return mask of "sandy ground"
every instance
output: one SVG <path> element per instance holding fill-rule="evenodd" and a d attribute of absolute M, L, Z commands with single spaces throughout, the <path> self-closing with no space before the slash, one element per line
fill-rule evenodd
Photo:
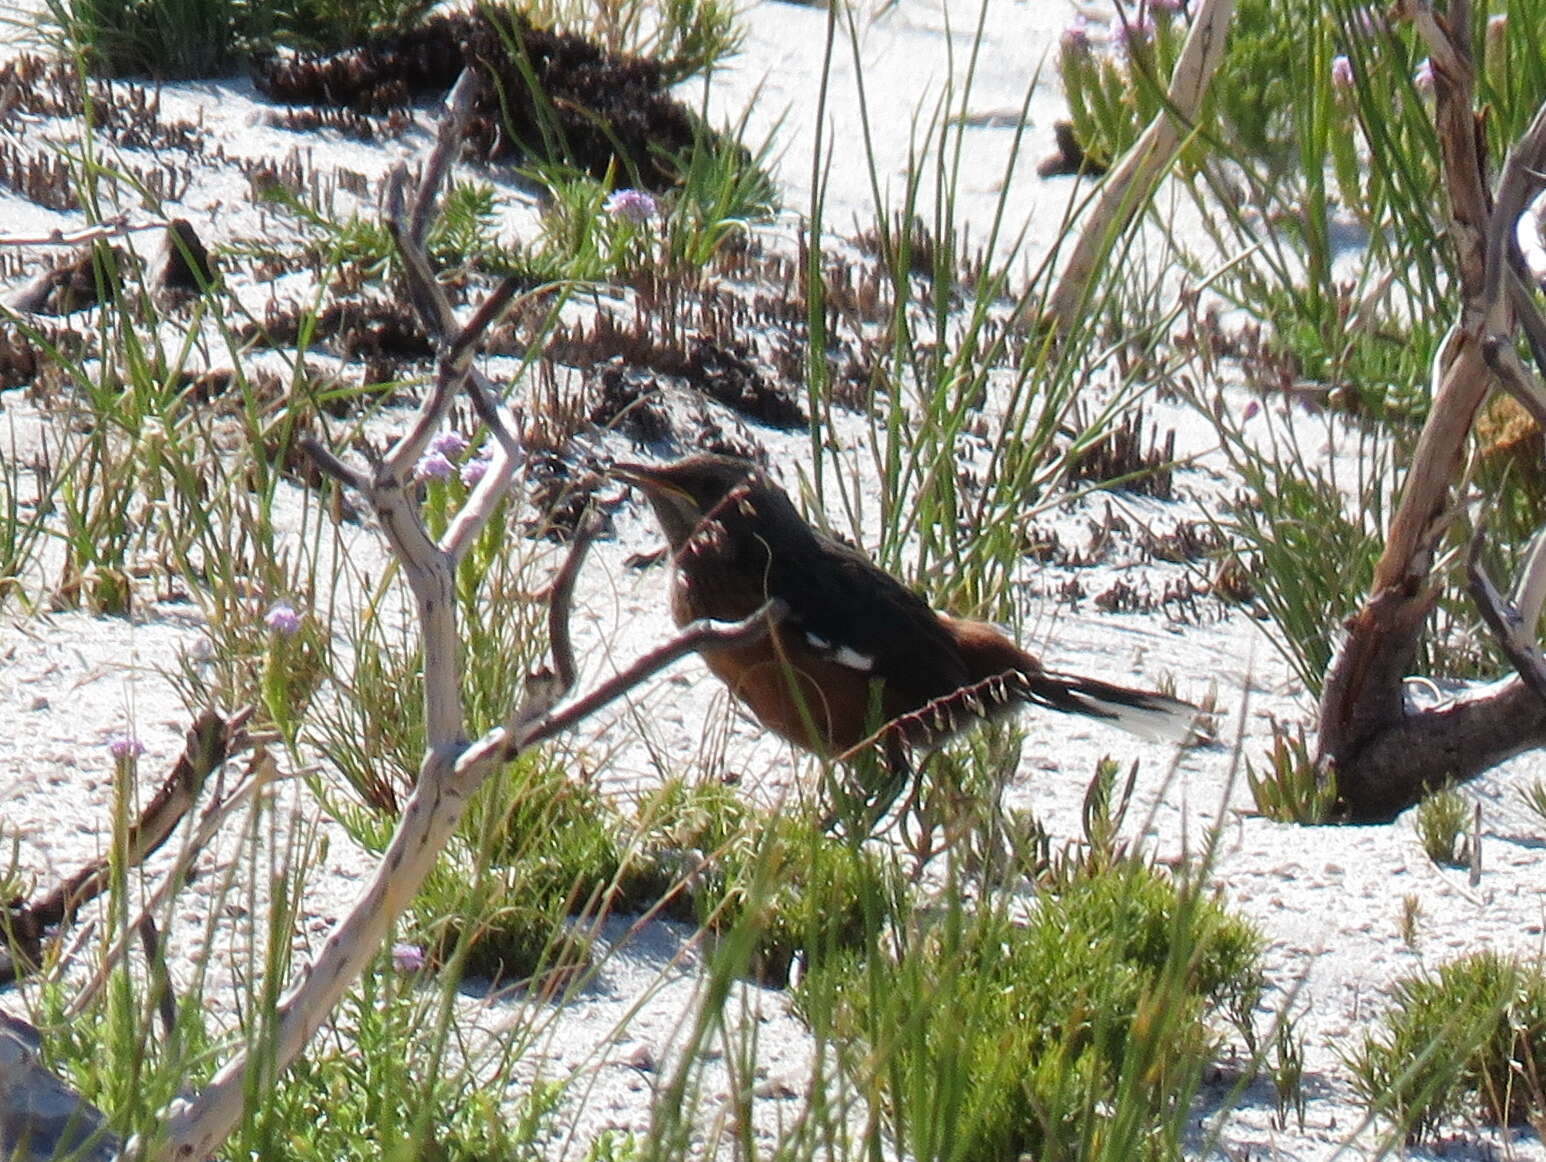
<path fill-rule="evenodd" d="M 1340 1057 L 1382 1011 L 1397 977 L 1479 948 L 1541 956 L 1546 884 L 1538 868 L 1544 825 L 1520 806 L 1516 791 L 1546 771 L 1538 756 L 1524 756 L 1465 789 L 1482 805 L 1483 869 L 1478 883 L 1425 857 L 1408 816 L 1387 827 L 1306 829 L 1253 818 L 1235 754 L 1261 755 L 1271 720 L 1307 720 L 1313 710 L 1257 619 L 1212 605 L 1207 616 L 1182 622 L 1157 614 L 1105 614 L 1057 601 L 1066 571 L 1031 565 L 1021 580 L 1022 634 L 1053 666 L 1148 684 L 1173 678 L 1182 697 L 1216 696 L 1222 710 L 1221 743 L 1177 755 L 1080 722 L 1027 718 L 1024 759 L 1006 801 L 1033 809 L 1055 836 L 1076 836 L 1085 781 L 1103 753 L 1143 764 L 1131 825 L 1160 858 L 1193 850 L 1206 826 L 1223 823 L 1216 878 L 1231 906 L 1260 925 L 1268 940 L 1263 1027 L 1289 1001 L 1306 1050 L 1304 1127 L 1273 1128 L 1271 1093 L 1263 1082 L 1249 1087 L 1218 1129 L 1217 1156 L 1235 1159 L 1365 1157 L 1374 1149 Z M 1022 261 L 1033 266 L 1053 244 L 1076 181 L 1034 177 L 1063 104 L 1050 58 L 1075 6 L 1059 2 L 996 3 L 989 9 L 970 93 L 962 91 L 976 9 L 902 0 L 838 33 L 825 122 L 814 111 L 827 18 L 820 10 L 763 0 L 748 8 L 746 51 L 712 81 L 710 111 L 734 117 L 753 99 L 750 138 L 772 133 L 786 211 L 768 239 L 783 246 L 809 195 L 818 136 L 825 151 L 826 229 L 841 236 L 874 219 L 872 177 L 889 200 L 899 197 L 910 150 L 939 103 L 968 116 L 956 214 L 984 236 L 1007 182 L 1008 221 L 1029 226 Z M 187 717 L 165 674 L 180 652 L 200 651 L 206 632 L 194 607 L 148 603 L 130 620 L 8 611 L 0 624 L 0 816 L 25 868 L 46 882 L 98 852 L 104 840 L 112 773 L 106 739 L 129 730 L 147 745 L 140 769 L 157 772 L 178 751 Z M 650 1098 L 697 993 L 701 950 L 684 926 L 612 919 L 602 935 L 608 950 L 594 982 L 562 1007 L 511 997 L 464 999 L 466 1026 L 532 1039 L 509 1086 L 515 1095 L 535 1076 L 573 1080 L 568 1157 L 604 1129 L 644 1130 Z M 629 709 L 599 723 L 584 745 L 616 751 L 608 788 L 622 795 L 659 777 L 659 768 L 708 770 L 703 738 L 728 730 L 724 763 L 757 775 L 747 792 L 771 801 L 808 781 L 811 769 L 727 709 L 720 691 L 696 664 L 682 663 Z M 584 579 L 580 633 L 589 675 L 633 656 L 668 633 L 660 571 L 623 568 L 624 556 L 657 540 L 638 504 L 619 512 L 617 540 L 601 546 Z M 1177 501 L 1113 498 L 1126 518 L 1161 529 L 1211 514 L 1232 489 L 1211 428 L 1183 403 L 1157 401 L 1151 414 L 1195 463 L 1179 475 Z M 792 1113 L 806 1077 L 811 1046 L 782 993 L 745 985 L 741 1010 L 757 1022 L 764 1069 L 757 1088 L 757 1130 L 764 1143 Z M 305 884 L 303 933 L 315 945 L 359 889 L 367 861 L 294 785 L 278 790 L 278 816 L 294 826 L 315 821 L 329 837 L 328 853 Z M 234 155 L 283 156 L 296 139 L 259 123 L 260 104 L 246 81 L 169 87 L 162 102 L 198 118 Z M 196 182 L 179 209 L 220 238 L 263 226 L 244 189 Z M 1447 1139 L 1410 1157 L 1546 1159 L 1536 1137 L 1456 1125 Z M 1250 421 L 1257 436 L 1289 429 L 1330 460 L 1356 456 L 1356 438 L 1332 419 L 1272 406 Z M 422 132 L 382 147 L 328 141 L 328 159 L 372 177 L 425 146 Z M 2 231 L 13 238 L 76 224 L 8 194 L 0 198 Z M 1158 587 L 1175 572 L 1118 558 L 1079 573 L 1089 593 L 1121 578 Z M 167 941 L 193 957 L 203 948 L 206 900 L 197 884 Z M 23 447 L 45 422 L 20 392 L 4 393 L 0 408 Z M 808 454 L 804 438 L 759 432 L 791 484 Z M 855 54 L 860 58 L 877 166 L 873 176 L 860 150 Z M 1070 544 L 1088 538 L 1093 507 L 1047 514 Z M 999 122 L 1019 109 L 1030 85 L 1029 132 L 1013 165 L 1014 133 Z M 1197 1110 L 1200 1144 L 1227 1085 L 1221 1081 Z M 349 551 L 366 564 L 382 550 L 367 531 Z M 1417 901 L 1415 939 L 1402 940 L 1405 899 Z M 217 1011 L 229 982 L 219 971 L 207 988 Z M 1248 397 L 1228 388 L 1226 404 L 1243 412 Z M 863 436 L 856 422 L 849 436 L 856 463 Z M 710 1069 L 708 1102 L 725 1077 Z M 239 287 L 256 304 L 268 287 Z M 528 220 L 512 208 L 510 230 Z"/>

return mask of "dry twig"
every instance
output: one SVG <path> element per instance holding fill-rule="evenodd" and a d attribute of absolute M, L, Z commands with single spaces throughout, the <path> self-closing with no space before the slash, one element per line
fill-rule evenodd
<path fill-rule="evenodd" d="M 1042 318 L 1059 331 L 1067 331 L 1084 311 L 1099 261 L 1106 255 L 1174 161 L 1185 136 L 1197 122 L 1208 85 L 1223 57 L 1234 0 L 1202 0 L 1193 17 L 1189 32 L 1173 71 L 1163 107 L 1136 141 L 1103 178 L 1098 197 L 1090 208 Z"/>

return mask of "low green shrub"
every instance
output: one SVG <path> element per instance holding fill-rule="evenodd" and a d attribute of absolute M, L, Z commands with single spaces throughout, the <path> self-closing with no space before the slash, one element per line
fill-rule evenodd
<path fill-rule="evenodd" d="M 800 1009 L 817 1034 L 852 1046 L 843 1061 L 855 1085 L 896 1116 L 896 1136 L 914 1157 L 1144 1157 L 1165 1155 L 1159 1144 L 1184 1123 L 1188 1101 L 1216 1044 L 1207 1019 L 1219 1013 L 1249 1013 L 1261 988 L 1258 933 L 1211 898 L 1151 867 L 1130 860 L 1107 866 L 1040 900 L 1023 920 L 986 901 L 970 912 L 957 903 L 899 935 L 896 955 L 838 958 L 808 975 L 799 992 Z"/>
<path fill-rule="evenodd" d="M 1393 989 L 1393 1004 L 1380 1023 L 1347 1058 L 1357 1092 L 1372 1111 L 1391 1120 L 1413 1141 L 1429 1137 L 1449 1118 L 1472 1113 L 1494 1124 L 1514 1124 L 1546 1117 L 1546 975 L 1538 962 L 1518 962 L 1485 950 L 1448 962 L 1436 970 L 1400 979 Z"/>

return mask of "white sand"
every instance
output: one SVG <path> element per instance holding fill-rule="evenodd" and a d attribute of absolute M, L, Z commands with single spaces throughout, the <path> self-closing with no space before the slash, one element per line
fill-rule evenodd
<path fill-rule="evenodd" d="M 1194 850 L 1206 826 L 1223 821 L 1216 877 L 1229 903 L 1266 933 L 1271 1011 L 1293 998 L 1294 1027 L 1305 1038 L 1306 1127 L 1272 1128 L 1272 1094 L 1262 1081 L 1248 1088 L 1219 1131 L 1219 1157 L 1306 1159 L 1367 1156 L 1373 1147 L 1340 1057 L 1380 1014 L 1397 977 L 1483 947 L 1539 957 L 1546 898 L 1538 857 L 1546 825 L 1521 808 L 1515 792 L 1543 773 L 1537 756 L 1514 761 L 1464 790 L 1482 804 L 1484 867 L 1479 884 L 1426 858 L 1407 817 L 1388 827 L 1307 829 L 1251 818 L 1232 743 L 1259 762 L 1272 720 L 1310 721 L 1314 710 L 1256 620 L 1206 601 L 1201 624 L 1058 605 L 1055 595 L 1072 579 L 1093 596 L 1119 578 L 1158 591 L 1183 568 L 1118 559 L 1081 571 L 1029 565 L 1022 579 L 1024 634 L 1052 666 L 1150 684 L 1170 676 L 1184 697 L 1216 693 L 1224 712 L 1221 744 L 1184 753 L 1172 780 L 1168 751 L 1053 716 L 1027 717 L 1023 762 L 1007 801 L 1032 808 L 1056 837 L 1076 836 L 1084 785 L 1101 754 L 1143 762 L 1132 826 L 1160 858 Z M 130 729 L 148 746 L 140 770 L 158 773 L 179 748 L 187 716 L 165 675 L 180 651 L 196 650 L 204 632 L 193 606 L 142 604 L 132 619 L 21 613 L 11 604 L 0 626 L 0 814 L 7 837 L 19 836 L 22 865 L 46 884 L 99 852 L 107 830 L 111 763 L 102 744 L 111 733 Z M 996 4 L 989 13 L 971 93 L 947 92 L 947 35 L 955 36 L 954 82 L 962 83 L 976 10 L 902 0 L 857 25 L 878 184 L 892 204 L 900 197 L 910 147 L 940 101 L 969 113 L 956 213 L 981 238 L 1002 195 L 1010 234 L 1029 224 L 1021 261 L 1030 266 L 1047 254 L 1077 182 L 1034 176 L 1062 107 L 1050 55 L 1075 6 L 1050 0 Z M 615 944 L 594 983 L 563 1007 L 518 999 L 465 999 L 463 1020 L 484 1029 L 541 1028 L 510 1084 L 516 1094 L 534 1072 L 579 1083 L 559 1123 L 575 1127 L 569 1157 L 603 1129 L 645 1130 L 649 1100 L 696 993 L 698 952 L 683 926 L 614 919 L 604 933 Z M 825 12 L 766 0 L 748 10 L 745 53 L 713 78 L 710 109 L 734 117 L 756 94 L 749 139 L 773 132 L 787 211 L 769 239 L 784 238 L 809 201 Z M 656 761 L 698 770 L 712 722 L 729 729 L 723 766 L 749 774 L 747 792 L 769 801 L 808 779 L 811 770 L 744 720 L 726 717 L 723 697 L 697 664 L 683 663 L 646 693 L 631 715 L 584 740 L 587 747 L 615 751 L 608 787 L 620 793 L 658 778 Z M 601 545 L 586 575 L 580 626 L 592 674 L 633 656 L 668 633 L 660 572 L 624 569 L 624 556 L 657 540 L 637 503 L 620 513 L 618 540 Z M 853 51 L 840 27 L 825 117 L 826 229 L 845 237 L 875 218 L 860 129 Z M 1177 502 L 1111 497 L 1120 513 L 1161 530 L 1209 514 L 1234 491 L 1209 423 L 1180 403 L 1153 402 L 1152 415 L 1197 463 L 1179 474 Z M 783 994 L 747 986 L 744 1004 L 761 1018 L 757 1129 L 763 1144 L 796 1110 L 811 1047 Z M 297 137 L 255 123 L 262 106 L 245 81 L 168 87 L 164 107 L 198 118 L 232 156 L 282 157 Z M 367 861 L 326 821 L 330 850 L 305 887 L 302 929 L 313 946 L 356 893 Z M 243 181 L 202 173 L 179 208 L 209 239 L 242 236 L 261 228 Z M 1459 1126 L 1439 1147 L 1412 1151 L 1411 1157 L 1546 1159 L 1536 1137 Z M 1255 433 L 1290 424 L 1309 445 L 1346 461 L 1357 443 L 1335 420 L 1269 409 L 1251 422 Z M 400 155 L 422 152 L 427 136 L 376 147 L 329 140 L 324 157 L 375 178 Z M 208 893 L 220 877 L 206 873 L 187 894 L 169 945 L 187 959 L 201 951 Z M 77 224 L 9 195 L 0 197 L 0 233 L 14 237 Z M 1107 498 L 1046 514 L 1067 544 L 1083 545 Z M 26 448 L 47 424 L 20 392 L 4 393 L 0 406 Z M 804 438 L 760 432 L 792 486 L 809 453 Z M 1015 134 L 991 115 L 1018 109 L 1034 77 L 1027 135 L 1012 170 L 1006 167 Z M 223 964 L 205 987 L 217 1012 L 234 986 Z M 279 813 L 318 814 L 307 796 L 284 790 Z M 861 425 L 844 420 L 850 463 L 863 464 Z M 1404 898 L 1420 907 L 1414 943 L 1401 939 Z M 258 310 L 267 291 L 236 281 L 246 303 Z M 1226 405 L 1241 412 L 1248 397 L 1228 388 Z M 356 550 L 368 559 L 381 549 L 365 535 Z M 509 230 L 519 232 L 531 218 L 512 209 Z M 293 523 L 297 496 L 287 491 L 284 510 Z M 710 1100 L 724 1073 L 709 1071 Z M 658 749 L 638 745 L 642 728 Z"/>

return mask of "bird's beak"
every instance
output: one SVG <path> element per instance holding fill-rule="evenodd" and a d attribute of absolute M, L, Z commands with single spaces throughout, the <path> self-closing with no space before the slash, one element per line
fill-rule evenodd
<path fill-rule="evenodd" d="M 616 462 L 607 470 L 607 474 L 647 490 L 656 487 L 666 487 L 659 470 L 648 465 L 630 462 Z"/>
<path fill-rule="evenodd" d="M 659 469 L 643 464 L 623 462 L 614 464 L 609 471 L 609 475 L 639 488 L 650 502 L 660 524 L 673 548 L 680 548 L 697 527 L 704 514 L 697 500 L 687 491 L 671 481 Z"/>
<path fill-rule="evenodd" d="M 627 462 L 613 464 L 608 474 L 640 489 L 651 499 L 671 497 L 679 504 L 686 506 L 694 504 L 690 493 L 670 481 L 664 472 L 649 465 Z"/>

